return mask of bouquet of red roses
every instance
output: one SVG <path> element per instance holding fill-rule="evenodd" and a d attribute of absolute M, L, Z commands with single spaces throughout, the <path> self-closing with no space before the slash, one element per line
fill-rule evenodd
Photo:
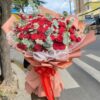
<path fill-rule="evenodd" d="M 57 70 L 57 68 L 65 68 L 69 67 L 72 63 L 72 59 L 80 56 L 80 49 L 81 49 L 89 44 L 95 40 L 95 37 L 94 32 L 90 32 L 89 34 L 84 34 L 85 25 L 83 23 L 79 22 L 78 18 L 74 16 L 70 16 L 66 18 L 60 17 L 62 18 L 57 18 L 49 17 L 51 16 L 46 17 L 43 15 L 28 15 L 20 14 L 19 17 L 20 17 L 18 21 L 14 24 L 12 29 L 9 33 L 6 29 L 9 25 L 9 23 L 12 23 L 12 19 L 15 20 L 15 17 L 13 16 L 4 24 L 2 28 L 4 29 L 7 34 L 7 39 L 9 40 L 14 39 L 15 45 L 16 48 L 22 52 L 24 52 L 26 58 L 26 54 L 28 56 L 26 59 L 28 60 L 31 65 L 36 66 L 31 69 L 31 71 L 27 74 L 26 81 L 26 89 L 30 94 L 33 93 L 34 93 L 40 97 L 47 96 L 48 100 L 54 100 L 54 97 L 59 97 L 63 87 L 61 79 L 59 74 Z"/>
<path fill-rule="evenodd" d="M 16 22 L 13 28 L 13 32 L 15 33 L 16 43 L 17 48 L 25 52 L 31 56 L 33 56 L 33 58 L 39 61 L 47 61 L 57 59 L 55 60 L 60 60 L 62 56 L 62 60 L 66 60 L 67 56 L 72 50 L 73 47 L 74 49 L 76 45 L 80 43 L 83 39 L 84 38 L 84 34 L 79 31 L 78 27 L 73 24 L 74 22 L 75 24 L 76 18 L 74 17 L 72 17 L 69 19 L 61 17 L 62 18 L 55 18 L 48 16 L 47 17 L 39 14 L 35 16 L 31 15 L 27 15 L 21 14 L 19 15 L 20 19 L 17 23 Z"/>
<path fill-rule="evenodd" d="M 37 7 L 33 2 L 32 0 L 29 0 L 29 5 L 31 5 L 33 10 L 34 10 L 32 14 L 30 15 L 25 14 L 17 13 L 17 15 L 12 15 L 9 19 L 1 28 L 5 31 L 8 42 L 19 50 L 19 51 L 24 52 L 24 56 L 25 56 L 27 61 L 33 66 L 31 70 L 32 71 L 29 71 L 26 77 L 26 81 L 25 85 L 26 89 L 30 94 L 34 93 L 40 97 L 42 97 L 46 96 L 48 100 L 55 100 L 54 97 L 59 97 L 63 87 L 62 81 L 58 72 L 57 68 L 65 68 L 69 67 L 72 63 L 72 59 L 80 56 L 80 49 L 81 49 L 95 40 L 94 32 L 90 32 L 90 34 L 84 34 L 85 25 L 79 21 L 77 17 L 75 16 L 69 16 L 65 18 L 66 17 L 61 16 L 60 18 L 48 16 L 49 15 L 45 16 L 43 14 L 44 11 L 42 11 L 42 15 L 36 10 L 41 9 L 46 9 L 42 6 Z M 46 13 L 49 11 L 45 12 Z M 18 20 L 16 19 L 19 18 Z"/>

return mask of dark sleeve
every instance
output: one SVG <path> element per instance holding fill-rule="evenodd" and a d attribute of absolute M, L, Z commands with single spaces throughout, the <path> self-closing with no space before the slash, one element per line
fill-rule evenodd
<path fill-rule="evenodd" d="M 24 58 L 24 60 L 23 64 L 24 68 L 29 68 L 27 67 L 31 64 L 26 60 Z"/>

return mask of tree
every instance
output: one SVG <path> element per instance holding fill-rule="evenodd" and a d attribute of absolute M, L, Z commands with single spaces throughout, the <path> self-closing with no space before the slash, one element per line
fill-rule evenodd
<path fill-rule="evenodd" d="M 21 9 L 24 13 L 24 6 L 27 6 L 28 4 L 28 0 L 12 0 L 13 3 L 15 7 L 15 9 L 20 10 Z"/>
<path fill-rule="evenodd" d="M 63 11 L 63 16 L 66 17 L 68 16 L 68 12 L 67 11 Z"/>
<path fill-rule="evenodd" d="M 22 10 L 24 13 L 24 7 L 28 5 L 29 3 L 30 2 L 36 4 L 34 5 L 38 7 L 40 5 L 46 3 L 44 1 L 38 0 L 12 0 L 13 4 L 15 9 L 20 10 Z"/>
<path fill-rule="evenodd" d="M 40 6 L 42 4 L 46 3 L 45 2 L 40 0 L 12 0 L 12 2 L 15 7 L 14 8 L 18 10 L 22 10 L 24 13 L 24 7 L 28 5 L 30 1 L 31 5 L 33 3 L 36 5 L 33 5 L 37 7 Z"/>
<path fill-rule="evenodd" d="M 39 6 L 39 5 L 44 4 L 45 4 L 45 2 L 40 0 L 33 0 L 33 2 Z"/>
<path fill-rule="evenodd" d="M 12 72 L 10 62 L 10 48 L 7 43 L 5 35 L 1 28 L 0 29 L 0 66 L 2 74 L 1 77 L 5 79 L 6 84 L 10 84 L 9 83 L 12 77 Z M 9 0 L 0 0 L 0 6 L 1 10 L 0 8 L 1 12 L 0 24 L 2 27 L 3 22 L 4 24 L 9 17 L 10 15 L 10 9 L 11 1 Z"/>

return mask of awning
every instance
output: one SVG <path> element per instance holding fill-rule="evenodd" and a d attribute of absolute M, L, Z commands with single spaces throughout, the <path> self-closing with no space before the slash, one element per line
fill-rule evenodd
<path fill-rule="evenodd" d="M 78 16 L 80 20 L 85 20 L 85 16 L 88 15 L 93 15 L 91 16 L 99 15 L 100 13 L 100 7 L 98 8 L 97 8 L 93 10 L 89 10 L 82 12 L 84 13 L 79 13 Z"/>
<path fill-rule="evenodd" d="M 89 14 L 94 14 L 92 15 L 99 14 L 100 14 L 100 7 L 97 8 L 92 10 L 83 11 L 85 12 L 78 14 L 78 16 L 83 16 Z"/>
<path fill-rule="evenodd" d="M 92 19 L 86 19 L 84 20 L 86 24 L 87 23 L 89 25 L 95 24 L 96 23 L 95 19 L 91 18 Z"/>

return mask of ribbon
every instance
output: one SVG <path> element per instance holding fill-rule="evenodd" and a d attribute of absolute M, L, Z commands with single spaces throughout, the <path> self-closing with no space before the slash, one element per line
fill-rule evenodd
<path fill-rule="evenodd" d="M 45 67 L 41 66 L 43 67 L 39 66 L 41 67 L 36 67 L 34 68 L 35 72 L 37 72 L 40 76 L 41 82 L 43 87 L 48 100 L 54 100 L 54 95 L 51 83 L 50 77 L 55 75 L 55 69 L 53 68 Z"/>

